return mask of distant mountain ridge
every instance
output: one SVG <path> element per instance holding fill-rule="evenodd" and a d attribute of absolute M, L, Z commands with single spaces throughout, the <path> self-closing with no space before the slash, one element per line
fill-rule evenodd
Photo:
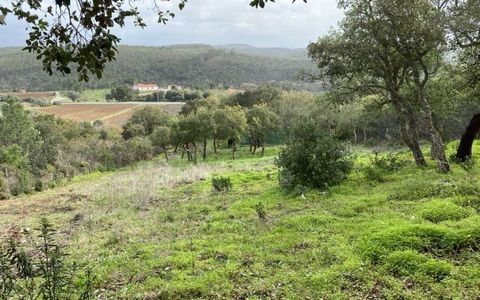
<path fill-rule="evenodd" d="M 120 46 L 116 61 L 108 64 L 102 79 L 92 78 L 88 84 L 79 84 L 75 74 L 63 77 L 60 73 L 49 76 L 43 71 L 41 65 L 32 54 L 22 51 L 20 47 L 0 48 L 0 90 L 23 89 L 33 91 L 55 90 L 76 88 L 80 85 L 85 88 L 104 88 L 133 79 L 142 82 L 154 82 L 158 84 L 176 84 L 186 86 L 213 87 L 232 86 L 238 86 L 244 83 L 289 83 L 297 81 L 298 74 L 302 71 L 313 72 L 315 67 L 305 54 L 304 49 L 270 48 L 260 48 L 247 45 L 236 45 L 214 46 L 199 44 L 186 44 L 167 46 Z"/>

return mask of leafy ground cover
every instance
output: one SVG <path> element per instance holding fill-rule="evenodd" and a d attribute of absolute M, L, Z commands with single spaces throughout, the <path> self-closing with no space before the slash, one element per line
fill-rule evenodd
<path fill-rule="evenodd" d="M 302 195 L 284 193 L 278 187 L 274 157 L 278 149 L 268 147 L 265 157 L 251 156 L 246 149 L 241 149 L 238 160 L 229 162 L 230 153 L 226 150 L 197 165 L 190 165 L 174 156 L 168 166 L 163 160 L 142 163 L 132 168 L 105 174 L 96 173 L 77 178 L 69 185 L 27 197 L 21 197 L 0 203 L 2 234 L 7 235 L 17 231 L 27 232 L 37 224 L 40 217 L 46 215 L 59 229 L 62 242 L 66 244 L 71 259 L 92 266 L 96 276 L 96 295 L 101 298 L 178 299 L 276 299 L 474 299 L 480 295 L 480 202 L 479 165 L 464 169 L 456 164 L 449 174 L 438 173 L 433 166 L 421 170 L 409 162 L 382 174 L 382 180 L 375 180 L 361 171 L 372 162 L 373 153 L 357 148 L 355 152 L 355 170 L 344 184 L 330 188 L 327 192 L 309 191 Z M 212 187 L 211 178 L 230 177 L 231 191 L 217 192 Z M 407 158 L 406 153 L 399 153 L 398 157 Z"/>

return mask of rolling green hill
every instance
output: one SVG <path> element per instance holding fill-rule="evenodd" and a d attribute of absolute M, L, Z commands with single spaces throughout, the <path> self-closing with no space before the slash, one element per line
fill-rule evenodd
<path fill-rule="evenodd" d="M 132 46 L 120 46 L 117 60 L 108 65 L 102 79 L 92 78 L 88 84 L 83 84 L 84 88 L 104 88 L 129 79 L 133 79 L 144 82 L 155 82 L 159 84 L 174 84 L 188 86 L 215 87 L 222 86 L 238 86 L 244 83 L 288 83 L 296 80 L 298 74 L 301 70 L 314 71 L 314 66 L 307 57 L 297 50 L 291 50 L 272 48 L 269 55 L 269 48 L 239 47 L 216 48 L 211 46 L 194 44 L 196 45 L 180 45 L 160 47 Z M 60 74 L 49 76 L 42 71 L 41 64 L 36 60 L 34 55 L 25 52 L 18 48 L 0 48 L 0 90 L 24 89 L 33 91 L 50 90 L 72 89 L 79 85 L 74 74 L 70 76 L 65 77 Z"/>

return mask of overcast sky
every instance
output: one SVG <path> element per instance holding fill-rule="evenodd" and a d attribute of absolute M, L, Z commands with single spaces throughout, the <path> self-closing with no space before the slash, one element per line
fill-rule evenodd
<path fill-rule="evenodd" d="M 337 24 L 343 14 L 336 6 L 336 0 L 309 0 L 307 4 L 300 0 L 293 4 L 288 0 L 279 0 L 274 4 L 268 4 L 265 9 L 255 9 L 248 6 L 249 0 L 190 0 L 183 11 L 176 13 L 176 17 L 166 25 L 155 24 L 156 17 L 148 8 L 151 4 L 151 0 L 143 0 L 139 5 L 143 6 L 148 26 L 143 30 L 132 25 L 115 31 L 122 39 L 121 44 L 138 45 L 163 45 L 193 43 L 201 43 L 214 45 L 237 44 L 248 44 L 260 47 L 276 47 L 299 48 L 306 47 L 309 41 L 314 41 L 321 35 L 326 33 Z M 23 45 L 27 34 L 24 24 L 12 19 L 7 19 L 7 26 L 0 26 L 0 46 L 18 46 Z M 170 5 L 175 11 L 174 3 L 162 2 L 167 9 Z"/>

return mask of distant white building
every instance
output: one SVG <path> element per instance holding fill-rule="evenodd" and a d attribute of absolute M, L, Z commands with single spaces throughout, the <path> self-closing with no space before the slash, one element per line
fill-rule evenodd
<path fill-rule="evenodd" d="M 135 84 L 133 87 L 134 90 L 143 91 L 155 91 L 159 90 L 159 88 L 157 84 L 153 84 L 149 83 L 145 84 L 146 83 L 137 83 L 139 84 Z"/>

